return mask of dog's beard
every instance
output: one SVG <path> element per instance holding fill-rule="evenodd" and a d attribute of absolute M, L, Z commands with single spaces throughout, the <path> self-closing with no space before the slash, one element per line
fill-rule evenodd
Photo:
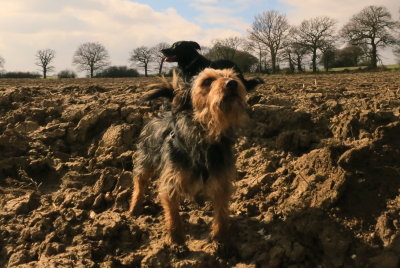
<path fill-rule="evenodd" d="M 240 96 L 235 92 L 231 92 L 224 95 L 219 103 L 219 106 L 222 111 L 226 113 L 230 113 L 233 111 L 231 110 L 239 109 L 239 110 L 244 108 L 245 104 Z"/>
<path fill-rule="evenodd" d="M 207 129 L 209 138 L 214 140 L 218 140 L 222 135 L 227 134 L 228 131 L 236 129 L 244 126 L 248 120 L 248 116 L 246 110 L 246 102 L 241 98 L 237 94 L 236 96 L 232 95 L 233 96 L 226 96 L 219 99 L 215 99 L 206 104 L 204 108 L 200 111 L 195 111 L 195 119 L 202 123 Z"/>
<path fill-rule="evenodd" d="M 234 128 L 242 127 L 244 122 L 248 117 L 246 109 L 247 104 L 244 100 L 237 95 L 228 95 L 223 97 L 221 101 L 213 105 L 214 109 L 213 113 L 218 115 L 219 118 L 216 121 L 220 122 L 218 123 L 224 122 L 227 128 Z"/>

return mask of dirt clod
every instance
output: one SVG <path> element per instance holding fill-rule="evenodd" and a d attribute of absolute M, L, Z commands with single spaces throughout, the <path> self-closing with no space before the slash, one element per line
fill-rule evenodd
<path fill-rule="evenodd" d="M 400 263 L 400 111 L 398 97 L 400 87 L 399 72 L 377 72 L 373 73 L 317 75 L 265 76 L 265 83 L 249 95 L 250 122 L 235 144 L 238 174 L 230 207 L 231 212 L 230 243 L 225 245 L 208 240 L 212 218 L 212 206 L 208 203 L 181 202 L 181 212 L 186 232 L 186 244 L 177 248 L 166 244 L 162 209 L 157 198 L 155 181 L 151 183 L 141 215 L 133 217 L 127 212 L 132 189 L 132 157 L 136 150 L 136 141 L 144 123 L 164 110 L 164 100 L 143 103 L 139 101 L 146 84 L 153 83 L 155 78 L 115 79 L 98 79 L 0 80 L 0 267 L 234 267 L 239 268 L 270 267 L 367 267 L 398 268 Z"/>

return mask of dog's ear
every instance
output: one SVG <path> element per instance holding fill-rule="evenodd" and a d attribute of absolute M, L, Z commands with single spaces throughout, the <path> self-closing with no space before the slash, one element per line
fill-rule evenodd
<path fill-rule="evenodd" d="M 197 50 L 201 50 L 201 48 L 199 44 L 197 42 L 193 41 L 188 41 L 188 45 L 193 48 Z"/>
<path fill-rule="evenodd" d="M 253 90 L 254 89 L 259 85 L 264 83 L 264 80 L 261 78 L 257 77 L 252 79 L 246 80 L 245 79 L 244 84 L 248 92 Z"/>

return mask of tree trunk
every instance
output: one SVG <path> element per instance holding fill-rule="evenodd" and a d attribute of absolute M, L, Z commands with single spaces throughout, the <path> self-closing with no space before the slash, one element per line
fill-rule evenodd
<path fill-rule="evenodd" d="M 90 66 L 90 78 L 93 78 L 94 72 L 94 67 L 92 66 Z"/>
<path fill-rule="evenodd" d="M 377 47 L 375 43 L 373 42 L 371 42 L 372 47 L 371 56 L 371 67 L 374 69 L 378 68 L 377 67 Z"/>
<path fill-rule="evenodd" d="M 300 55 L 298 53 L 297 56 L 297 70 L 300 72 L 302 72 L 302 61 L 301 63 L 302 60 Z"/>
<path fill-rule="evenodd" d="M 290 51 L 288 54 L 288 58 L 289 68 L 291 73 L 294 73 L 295 69 L 295 67 L 293 63 L 292 57 Z"/>
<path fill-rule="evenodd" d="M 163 74 L 162 73 L 162 70 L 165 57 L 164 59 L 163 57 L 160 63 L 159 70 L 159 75 Z"/>
<path fill-rule="evenodd" d="M 43 69 L 43 78 L 46 79 L 47 77 L 47 71 L 45 67 Z"/>
<path fill-rule="evenodd" d="M 145 77 L 149 76 L 148 75 L 147 70 L 147 64 L 146 62 L 144 66 L 145 70 Z"/>
<path fill-rule="evenodd" d="M 316 73 L 317 71 L 317 66 L 316 62 L 317 58 L 317 50 L 315 47 L 313 50 L 312 63 L 313 73 Z"/>
<path fill-rule="evenodd" d="M 276 54 L 272 51 L 274 50 L 270 49 L 271 53 L 270 51 L 271 56 L 272 72 L 272 73 L 276 73 Z"/>
<path fill-rule="evenodd" d="M 329 70 L 329 65 L 330 63 L 329 58 L 329 54 L 328 56 L 326 52 L 325 54 L 324 62 L 324 66 L 325 72 L 328 72 Z"/>
<path fill-rule="evenodd" d="M 259 69 L 260 74 L 262 70 L 262 51 L 260 47 L 259 52 L 259 68 L 258 66 Z"/>

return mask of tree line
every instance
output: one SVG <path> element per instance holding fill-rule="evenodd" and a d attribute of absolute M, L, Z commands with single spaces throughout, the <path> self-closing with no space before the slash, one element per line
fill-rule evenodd
<path fill-rule="evenodd" d="M 135 69 L 124 66 L 110 66 L 109 54 L 106 48 L 100 42 L 87 42 L 80 45 L 74 53 L 72 63 L 76 66 L 79 71 L 86 71 L 89 77 L 135 77 L 139 76 L 139 72 Z M 250 71 L 251 67 L 257 62 L 257 58 L 246 52 L 237 50 L 240 39 L 236 37 L 219 40 L 214 40 L 214 44 L 212 48 L 203 47 L 202 51 L 208 57 L 213 60 L 222 59 L 229 59 L 235 61 L 238 66 L 244 71 Z M 148 76 L 149 69 L 150 64 L 155 64 L 158 74 L 161 75 L 163 71 L 164 57 L 161 50 L 170 46 L 169 44 L 162 42 L 153 47 L 141 46 L 134 49 L 130 52 L 129 61 L 132 65 L 143 68 L 145 76 Z M 48 73 L 54 71 L 53 61 L 55 58 L 56 52 L 52 49 L 43 49 L 36 52 L 35 56 L 36 60 L 35 63 L 41 70 L 43 78 L 47 78 Z M 6 78 L 16 78 L 20 77 L 35 78 L 38 74 L 22 72 L 10 72 L 2 75 Z M 63 70 L 56 75 L 60 78 L 74 78 L 78 75 L 72 70 Z M 5 60 L 1 59 L 0 63 L 3 64 Z"/>
<path fill-rule="evenodd" d="M 366 65 L 372 68 L 377 68 L 380 60 L 379 50 L 386 47 L 392 47 L 395 54 L 400 59 L 400 22 L 393 19 L 386 7 L 382 6 L 368 6 L 352 16 L 348 22 L 340 29 L 336 29 L 337 23 L 335 19 L 325 16 L 321 16 L 304 20 L 298 25 L 290 25 L 285 15 L 273 10 L 265 11 L 256 16 L 246 37 L 233 37 L 213 40 L 211 48 L 202 47 L 201 53 L 212 60 L 225 59 L 232 60 L 245 72 L 252 71 L 277 73 L 281 68 L 281 64 L 286 65 L 289 72 L 302 71 L 306 69 L 305 59 L 310 59 L 312 71 L 316 72 L 319 64 L 323 65 L 326 71 L 333 67 L 344 67 Z M 98 42 L 88 42 L 80 45 L 74 53 L 72 63 L 80 71 L 86 71 L 90 77 L 132 77 L 140 75 L 136 69 L 120 66 L 110 66 L 109 54 L 106 48 Z M 134 66 L 143 68 L 145 76 L 148 76 L 149 65 L 155 65 L 159 74 L 163 73 L 164 57 L 160 51 L 170 46 L 169 44 L 162 42 L 153 47 L 141 46 L 134 49 L 130 52 L 128 61 Z M 46 78 L 48 73 L 54 71 L 52 64 L 56 54 L 52 49 L 37 50 L 35 64 L 40 67 L 44 78 Z M 75 73 L 70 70 L 62 70 L 57 77 L 76 77 Z M 0 55 L 0 69 L 4 66 L 4 60 Z M 337 47 L 344 44 L 342 48 Z"/>
<path fill-rule="evenodd" d="M 272 73 L 277 71 L 279 61 L 286 61 L 290 71 L 303 71 L 304 67 L 303 60 L 307 55 L 311 60 L 311 65 L 313 72 L 317 71 L 318 62 L 322 64 L 326 70 L 335 66 L 350 64 L 355 67 L 362 61 L 371 68 L 377 68 L 379 60 L 379 49 L 392 46 L 396 55 L 400 58 L 400 36 L 396 36 L 400 28 L 400 21 L 395 21 L 385 6 L 367 6 L 358 13 L 352 16 L 348 22 L 340 29 L 336 29 L 337 23 L 335 19 L 325 16 L 321 16 L 304 20 L 298 25 L 293 26 L 289 25 L 286 16 L 275 11 L 266 11 L 256 16 L 249 33 L 249 46 L 259 51 L 259 70 L 262 70 L 263 53 L 267 52 L 270 60 L 269 62 Z M 343 48 L 337 48 L 341 43 L 347 45 Z"/>

